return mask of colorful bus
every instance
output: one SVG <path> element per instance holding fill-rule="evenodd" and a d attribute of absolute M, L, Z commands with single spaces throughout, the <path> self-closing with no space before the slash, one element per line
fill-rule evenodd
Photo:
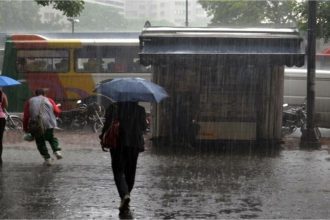
<path fill-rule="evenodd" d="M 111 33 L 51 34 L 16 34 L 8 36 L 6 40 L 2 72 L 2 74 L 21 81 L 23 85 L 4 89 L 8 94 L 10 102 L 10 111 L 21 111 L 26 100 L 33 95 L 36 88 L 46 88 L 48 96 L 53 98 L 56 102 L 60 103 L 63 109 L 69 109 L 74 107 L 77 100 L 82 99 L 89 101 L 97 100 L 105 105 L 110 101 L 106 98 L 93 93 L 93 91 L 98 83 L 120 77 L 139 77 L 151 79 L 151 71 L 149 67 L 145 67 L 139 64 L 139 33 L 124 33 Z"/>

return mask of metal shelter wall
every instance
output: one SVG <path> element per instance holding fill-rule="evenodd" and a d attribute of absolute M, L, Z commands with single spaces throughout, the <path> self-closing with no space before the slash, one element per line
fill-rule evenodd
<path fill-rule="evenodd" d="M 271 31 L 262 30 L 249 32 L 241 30 L 206 29 L 176 28 L 171 30 L 153 28 L 144 30 L 140 36 L 140 59 L 142 64 L 147 65 L 153 64 L 154 70 L 153 77 L 154 81 L 165 87 L 170 94 L 170 98 L 154 108 L 154 137 L 167 137 L 171 143 L 182 142 L 192 142 L 198 140 L 258 141 L 279 141 L 281 137 L 281 125 L 283 94 L 284 65 L 291 65 L 301 66 L 304 62 L 304 54 L 301 49 L 302 40 L 296 32 L 291 30 Z"/>

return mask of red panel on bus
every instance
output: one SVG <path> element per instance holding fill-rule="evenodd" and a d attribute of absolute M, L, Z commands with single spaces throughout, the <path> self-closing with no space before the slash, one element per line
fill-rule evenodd
<path fill-rule="evenodd" d="M 11 37 L 13 41 L 40 41 L 45 40 L 43 41 L 47 40 L 43 37 L 39 35 L 30 35 L 26 34 L 28 35 L 12 35 Z"/>
<path fill-rule="evenodd" d="M 46 90 L 47 92 L 47 96 L 55 100 L 65 100 L 67 95 L 63 92 L 65 91 L 62 87 L 61 81 L 60 80 L 57 74 L 45 74 L 43 77 L 43 73 L 37 73 L 33 74 L 29 73 L 31 74 L 26 74 L 27 83 L 28 83 L 30 91 L 34 92 L 37 88 L 42 88 Z"/>
<path fill-rule="evenodd" d="M 47 39 L 44 38 L 38 35 L 12 35 L 11 38 L 14 43 L 16 48 L 43 48 L 47 47 Z"/>

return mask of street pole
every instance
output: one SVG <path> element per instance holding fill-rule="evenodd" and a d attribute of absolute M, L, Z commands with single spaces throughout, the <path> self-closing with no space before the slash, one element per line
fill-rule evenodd
<path fill-rule="evenodd" d="M 186 16 L 185 25 L 187 28 L 189 24 L 188 21 L 188 0 L 186 0 Z"/>
<path fill-rule="evenodd" d="M 301 148 L 320 148 L 320 138 L 316 131 L 317 127 L 315 127 L 315 67 L 315 58 L 316 54 L 315 50 L 316 46 L 316 16 L 317 0 L 308 0 L 308 26 L 307 59 L 307 118 L 306 127 L 303 127 L 300 145 Z"/>
<path fill-rule="evenodd" d="M 74 33 L 74 23 L 75 23 L 74 19 L 72 19 L 72 33 Z"/>
<path fill-rule="evenodd" d="M 79 21 L 79 19 L 73 17 L 70 17 L 66 19 L 71 22 L 72 32 L 73 33 L 74 33 L 74 29 L 75 23 L 78 23 Z"/>

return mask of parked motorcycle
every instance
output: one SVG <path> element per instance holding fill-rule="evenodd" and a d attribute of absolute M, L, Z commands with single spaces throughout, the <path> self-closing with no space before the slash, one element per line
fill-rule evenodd
<path fill-rule="evenodd" d="M 282 135 L 287 135 L 291 134 L 297 130 L 297 128 L 301 128 L 302 129 L 306 123 L 307 116 L 305 108 L 305 104 L 298 106 L 290 106 L 287 104 L 283 104 L 282 126 Z"/>
<path fill-rule="evenodd" d="M 59 129 L 79 130 L 84 129 L 89 126 L 91 126 L 92 130 L 95 132 L 100 132 L 103 126 L 104 118 L 104 112 L 103 107 L 94 102 L 88 104 L 84 103 L 80 100 L 78 100 L 77 103 L 77 108 L 75 108 L 71 110 L 66 111 L 62 111 L 60 115 L 57 120 Z"/>

